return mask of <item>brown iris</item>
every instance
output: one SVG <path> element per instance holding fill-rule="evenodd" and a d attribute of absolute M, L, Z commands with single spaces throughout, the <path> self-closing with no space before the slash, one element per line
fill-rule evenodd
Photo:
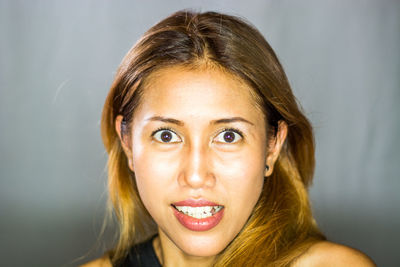
<path fill-rule="evenodd" d="M 170 142 L 172 138 L 172 136 L 171 132 L 167 131 L 163 131 L 161 134 L 161 136 L 160 136 L 162 141 L 165 142 Z"/>
<path fill-rule="evenodd" d="M 225 142 L 230 143 L 234 141 L 235 140 L 235 136 L 234 132 L 229 131 L 227 132 L 223 135 L 223 137 Z"/>

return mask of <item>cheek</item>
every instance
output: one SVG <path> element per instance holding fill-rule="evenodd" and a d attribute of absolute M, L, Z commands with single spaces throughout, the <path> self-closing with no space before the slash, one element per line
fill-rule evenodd
<path fill-rule="evenodd" d="M 214 160 L 215 172 L 217 176 L 224 177 L 224 179 L 232 180 L 232 183 L 246 184 L 251 181 L 254 182 L 258 181 L 262 181 L 264 176 L 265 160 L 266 151 L 261 149 L 261 145 L 244 149 L 236 153 L 217 153 Z"/>
<path fill-rule="evenodd" d="M 133 162 L 136 181 L 139 193 L 143 203 L 151 214 L 155 206 L 159 206 L 167 200 L 163 198 L 167 196 L 166 192 L 170 191 L 174 184 L 173 182 L 173 178 L 176 172 L 176 169 L 179 164 L 174 156 L 168 156 L 162 153 L 156 153 L 151 149 L 142 147 L 138 143 L 132 151 L 133 157 Z"/>
<path fill-rule="evenodd" d="M 251 212 L 259 197 L 261 193 L 264 181 L 263 170 L 260 165 L 256 166 L 252 166 L 251 164 L 247 165 L 237 166 L 237 171 L 235 175 L 230 180 L 226 180 L 225 188 L 227 188 L 227 192 L 230 196 L 231 201 L 233 206 L 237 207 L 242 210 L 246 210 L 249 212 Z"/>
<path fill-rule="evenodd" d="M 215 172 L 220 181 L 221 185 L 224 189 L 225 193 L 229 196 L 229 201 L 232 207 L 245 214 L 250 214 L 254 206 L 257 202 L 262 191 L 264 181 L 265 153 L 262 149 L 250 149 L 234 157 L 226 157 L 217 165 L 215 165 Z"/>

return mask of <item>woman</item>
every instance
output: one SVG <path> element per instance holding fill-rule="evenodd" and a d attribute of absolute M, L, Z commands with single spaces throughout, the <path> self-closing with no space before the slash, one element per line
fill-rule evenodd
<path fill-rule="evenodd" d="M 239 18 L 213 12 L 201 13 L 182 11 L 174 14 L 153 26 L 126 55 L 119 68 L 105 104 L 102 117 L 102 137 L 109 156 L 108 168 L 110 197 L 120 226 L 119 240 L 115 249 L 101 259 L 91 262 L 89 266 L 243 266 L 375 266 L 366 256 L 355 250 L 325 241 L 312 216 L 306 188 L 311 183 L 314 167 L 314 145 L 311 125 L 301 111 L 292 93 L 285 73 L 272 49 L 257 30 Z"/>

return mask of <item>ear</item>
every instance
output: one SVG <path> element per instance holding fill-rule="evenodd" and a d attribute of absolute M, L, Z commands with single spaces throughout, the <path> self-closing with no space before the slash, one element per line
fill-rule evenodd
<path fill-rule="evenodd" d="M 266 165 L 270 168 L 266 168 L 264 173 L 265 177 L 269 176 L 273 173 L 274 165 L 279 156 L 281 150 L 284 143 L 286 139 L 288 130 L 288 126 L 287 123 L 282 120 L 278 122 L 278 129 L 276 135 L 268 140 L 268 149 L 266 161 Z"/>
<path fill-rule="evenodd" d="M 128 165 L 131 171 L 134 171 L 132 157 L 132 152 L 131 143 L 129 139 L 129 135 L 123 135 L 122 131 L 121 133 L 123 117 L 122 115 L 118 115 L 115 120 L 115 129 L 117 133 L 121 143 L 122 148 L 128 160 Z"/>

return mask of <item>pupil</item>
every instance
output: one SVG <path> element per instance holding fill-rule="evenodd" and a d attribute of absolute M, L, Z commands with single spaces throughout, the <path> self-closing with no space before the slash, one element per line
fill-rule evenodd
<path fill-rule="evenodd" d="M 169 142 L 172 138 L 172 137 L 171 133 L 167 131 L 163 131 L 161 134 L 161 138 L 163 142 Z"/>
<path fill-rule="evenodd" d="M 224 140 L 229 143 L 233 142 L 235 137 L 233 132 L 226 132 L 224 135 Z"/>

